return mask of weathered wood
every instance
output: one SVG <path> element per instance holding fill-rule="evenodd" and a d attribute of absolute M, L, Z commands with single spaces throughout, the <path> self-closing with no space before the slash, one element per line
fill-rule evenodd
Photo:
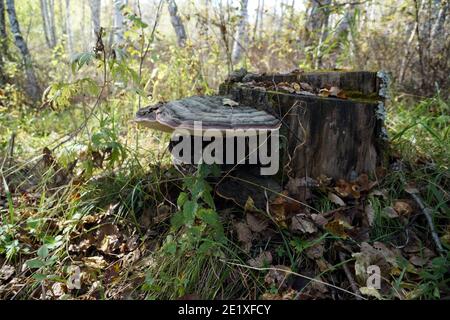
<path fill-rule="evenodd" d="M 384 115 L 384 106 L 383 101 L 386 96 L 385 75 L 372 72 L 316 72 L 314 73 L 295 73 L 284 75 L 260 75 L 249 74 L 229 80 L 221 86 L 221 94 L 230 94 L 233 100 L 246 104 L 251 103 L 255 107 L 273 114 L 283 120 L 282 132 L 287 138 L 287 146 L 283 161 L 286 173 L 295 177 L 309 176 L 315 178 L 323 174 L 329 177 L 351 179 L 362 173 L 372 174 L 383 159 L 383 144 L 386 137 L 383 125 Z M 335 86 L 345 90 L 349 96 L 348 100 L 329 97 L 324 97 L 313 94 L 304 95 L 279 92 L 258 87 L 258 82 L 271 81 L 276 84 L 283 82 L 306 82 L 316 89 Z"/>

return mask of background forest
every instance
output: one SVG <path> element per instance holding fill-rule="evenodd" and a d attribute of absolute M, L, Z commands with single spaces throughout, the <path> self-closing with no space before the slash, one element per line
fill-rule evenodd
<path fill-rule="evenodd" d="M 450 134 L 450 2 L 446 0 L 272 0 L 0 0 L 0 298 L 7 299 L 142 299 L 191 297 L 209 299 L 251 298 L 284 299 L 449 299 L 450 241 L 449 178 Z M 197 94 L 213 94 L 232 71 L 242 67 L 255 72 L 287 72 L 293 70 L 386 70 L 391 76 L 390 99 L 386 121 L 389 137 L 389 161 L 380 177 L 369 189 L 350 200 L 341 193 L 336 200 L 332 186 L 325 185 L 310 191 L 309 210 L 324 223 L 307 221 L 294 227 L 287 216 L 274 217 L 280 210 L 271 210 L 262 218 L 249 207 L 237 208 L 217 198 L 207 180 L 211 168 L 200 168 L 193 177 L 184 177 L 172 165 L 167 146 L 169 135 L 140 129 L 131 121 L 139 107 Z M 330 220 L 336 211 L 357 210 L 369 220 L 370 232 L 364 241 L 351 238 L 352 221 Z M 383 284 L 379 291 L 365 287 L 366 276 L 360 270 L 377 260 L 382 266 Z M 171 215 L 189 209 L 196 224 L 173 221 Z"/>

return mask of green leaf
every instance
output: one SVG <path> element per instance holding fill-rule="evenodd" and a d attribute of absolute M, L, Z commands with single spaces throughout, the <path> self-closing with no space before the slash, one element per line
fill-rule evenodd
<path fill-rule="evenodd" d="M 201 209 L 199 210 L 198 211 L 198 217 L 203 221 L 209 225 L 216 227 L 221 224 L 220 223 L 218 213 L 211 209 Z"/>
<path fill-rule="evenodd" d="M 183 206 L 183 208 L 184 224 L 188 225 L 192 225 L 192 224 L 194 221 L 196 213 L 198 208 L 198 204 L 196 202 L 192 201 L 189 200 L 188 202 L 187 200 Z"/>
<path fill-rule="evenodd" d="M 48 256 L 49 252 L 47 245 L 43 244 L 45 245 L 43 245 L 38 249 L 37 254 L 39 258 L 44 259 Z"/>
<path fill-rule="evenodd" d="M 181 192 L 178 197 L 177 200 L 177 204 L 180 208 L 183 207 L 184 203 L 188 200 L 188 194 L 184 192 Z"/>
<path fill-rule="evenodd" d="M 177 229 L 184 225 L 184 216 L 182 212 L 178 212 L 174 214 L 171 219 L 171 226 L 175 229 Z"/>
<path fill-rule="evenodd" d="M 44 266 L 45 266 L 45 262 L 42 260 L 38 258 L 34 258 L 34 259 L 27 260 L 25 263 L 27 267 L 29 267 L 31 269 L 38 269 Z"/>

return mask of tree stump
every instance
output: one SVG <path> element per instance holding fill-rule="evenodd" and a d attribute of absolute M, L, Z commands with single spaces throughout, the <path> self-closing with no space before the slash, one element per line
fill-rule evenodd
<path fill-rule="evenodd" d="M 264 110 L 278 117 L 282 122 L 281 135 L 286 138 L 286 147 L 283 153 L 282 165 L 288 177 L 309 177 L 316 178 L 322 175 L 336 179 L 353 179 L 362 173 L 374 174 L 377 166 L 382 163 L 384 146 L 387 137 L 384 125 L 385 112 L 384 102 L 387 97 L 387 75 L 382 72 L 314 72 L 310 73 L 294 72 L 287 74 L 263 75 L 248 73 L 241 69 L 220 86 L 220 95 L 230 95 L 233 100 L 260 110 Z"/>

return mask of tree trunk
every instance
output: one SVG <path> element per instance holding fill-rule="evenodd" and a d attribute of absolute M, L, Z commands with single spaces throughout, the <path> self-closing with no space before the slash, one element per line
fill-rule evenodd
<path fill-rule="evenodd" d="M 384 100 L 386 96 L 387 80 L 385 74 L 373 72 L 313 72 L 313 73 L 262 75 L 248 74 L 239 80 L 229 80 L 220 87 L 220 94 L 230 94 L 232 99 L 244 105 L 250 105 L 255 108 L 269 112 L 283 120 L 280 134 L 287 138 L 287 148 L 283 152 L 280 167 L 286 170 L 285 174 L 291 177 L 307 177 L 318 178 L 321 174 L 336 179 L 353 179 L 362 173 L 374 174 L 377 167 L 383 160 L 383 152 L 386 136 L 383 122 L 385 113 L 384 108 Z M 349 97 L 345 99 L 318 96 L 314 94 L 303 94 L 287 93 L 270 89 L 261 90 L 261 82 L 272 86 L 280 82 L 297 83 L 307 83 L 316 90 L 329 86 L 336 86 L 348 93 Z M 257 83 L 253 86 L 252 81 Z"/>
<path fill-rule="evenodd" d="M 15 43 L 21 54 L 27 78 L 27 84 L 26 91 L 29 96 L 35 101 L 40 98 L 40 90 L 36 76 L 33 68 L 31 56 L 28 49 L 27 45 L 22 35 L 16 13 L 14 0 L 6 0 L 7 10 L 9 18 L 11 30 L 14 36 Z"/>
<path fill-rule="evenodd" d="M 55 19 L 54 0 L 49 0 L 48 5 L 49 21 L 49 33 L 51 44 L 54 46 L 52 47 L 56 46 L 57 39 L 56 34 Z"/>
<path fill-rule="evenodd" d="M 261 0 L 258 0 L 258 5 L 256 11 L 256 15 L 255 22 L 254 26 L 253 31 L 252 41 L 255 41 L 256 37 L 256 32 L 257 34 L 259 20 L 261 7 Z"/>
<path fill-rule="evenodd" d="M 259 39 L 262 39 L 264 28 L 264 0 L 262 0 L 261 8 L 260 12 L 259 25 Z"/>
<path fill-rule="evenodd" d="M 48 47 L 50 48 L 54 48 L 56 44 L 55 30 L 54 25 L 54 11 L 53 0 L 47 1 L 49 0 L 40 0 L 41 14 L 43 22 L 43 26 L 46 42 Z"/>
<path fill-rule="evenodd" d="M 89 0 L 89 4 L 91 12 L 92 29 L 91 38 L 91 42 L 93 46 L 97 38 L 97 35 L 100 29 L 100 15 L 101 1 L 99 0 Z"/>
<path fill-rule="evenodd" d="M 328 36 L 328 29 L 330 10 L 329 5 L 331 4 L 331 0 L 324 0 L 318 5 L 317 10 L 313 17 L 317 15 L 319 19 L 320 31 L 319 41 L 317 45 L 315 61 L 315 65 L 314 66 L 316 70 L 322 67 L 323 50 L 323 46 Z M 319 29 L 312 29 L 314 33 L 314 30 L 319 30 Z"/>
<path fill-rule="evenodd" d="M 242 56 L 242 52 L 245 50 L 248 39 L 247 29 L 248 15 L 248 10 L 247 12 L 248 4 L 248 0 L 241 0 L 241 9 L 240 18 L 234 41 L 232 53 L 232 63 L 235 64 L 241 60 Z"/>
<path fill-rule="evenodd" d="M 4 60 L 7 50 L 7 36 L 6 32 L 5 13 L 4 0 L 0 0 L 0 85 L 4 85 L 4 84 L 6 80 L 6 76 L 4 73 Z"/>
<path fill-rule="evenodd" d="M 66 28 L 67 42 L 67 46 L 68 56 L 72 58 L 73 52 L 73 44 L 72 25 L 71 19 L 70 4 L 70 0 L 65 0 L 65 5 L 66 5 L 65 9 L 66 21 Z"/>
<path fill-rule="evenodd" d="M 446 17 L 448 13 L 450 5 L 450 1 L 440 1 L 440 8 L 435 22 L 432 28 L 431 33 L 432 48 L 434 52 L 438 51 L 443 47 L 441 46 L 446 42 L 442 40 L 444 40 L 446 35 L 444 28 Z"/>
<path fill-rule="evenodd" d="M 0 0 L 0 48 L 2 55 L 6 54 L 7 50 L 8 43 L 7 42 L 6 23 L 5 18 L 5 9 L 4 0 Z"/>
<path fill-rule="evenodd" d="M 178 9 L 175 1 L 173 0 L 167 0 L 169 13 L 170 14 L 171 22 L 177 37 L 177 40 L 178 46 L 182 47 L 185 45 L 187 38 L 185 29 L 182 21 L 181 18 L 178 13 Z"/>
<path fill-rule="evenodd" d="M 121 44 L 123 41 L 123 22 L 124 18 L 121 10 L 122 8 L 125 4 L 125 0 L 114 0 L 114 30 L 113 43 L 117 45 L 117 44 Z"/>

